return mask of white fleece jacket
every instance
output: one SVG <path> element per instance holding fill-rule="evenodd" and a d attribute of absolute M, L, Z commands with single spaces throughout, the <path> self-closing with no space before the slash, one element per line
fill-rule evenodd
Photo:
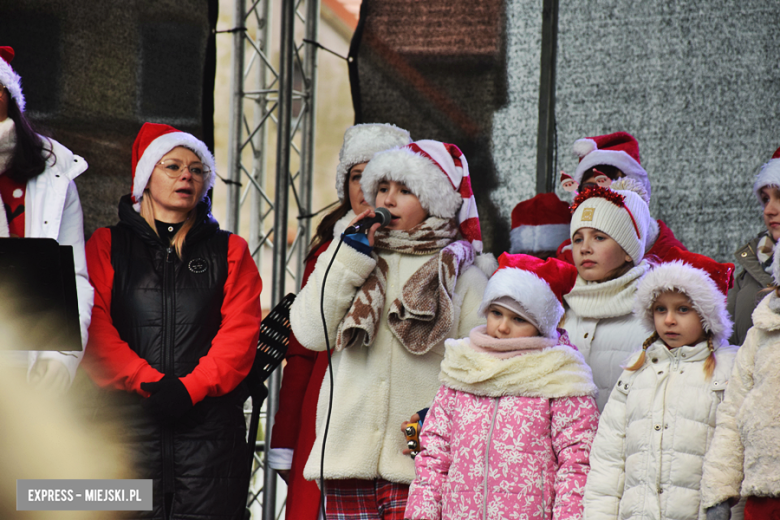
<path fill-rule="evenodd" d="M 387 292 L 379 330 L 371 347 L 355 346 L 342 351 L 334 358 L 334 393 L 332 414 L 326 445 L 324 479 L 371 479 L 380 478 L 393 482 L 408 484 L 415 478 L 414 461 L 401 452 L 407 446 L 399 426 L 415 412 L 430 405 L 439 387 L 438 375 L 444 352 L 443 342 L 424 355 L 413 355 L 405 349 L 386 325 L 386 316 L 392 302 L 399 296 L 405 281 L 435 255 L 411 255 L 382 250 L 378 252 L 388 264 Z M 376 258 L 360 252 L 343 243 L 327 278 L 324 307 L 331 349 L 335 345 L 337 328 L 350 307 L 355 294 L 372 272 L 376 264 Z M 313 350 L 324 350 L 325 346 L 320 310 L 320 298 L 324 274 L 339 241 L 335 240 L 319 258 L 306 286 L 300 291 L 291 310 L 291 325 L 298 341 L 304 346 Z M 471 266 L 463 271 L 456 284 L 453 300 L 456 309 L 455 324 L 449 338 L 468 336 L 469 330 L 485 322 L 477 313 L 488 278 L 478 267 Z M 317 415 L 317 437 L 304 471 L 305 478 L 312 480 L 319 479 L 323 432 L 330 389 L 330 381 L 327 373 L 320 392 Z"/>
<path fill-rule="evenodd" d="M 780 497 L 780 398 L 780 300 L 773 291 L 759 303 L 752 316 L 754 326 L 749 330 L 744 343 L 738 352 L 724 402 L 718 411 L 717 425 L 711 447 L 705 459 L 702 483 L 702 502 L 705 507 L 710 507 L 732 497 L 765 496 Z"/>
<path fill-rule="evenodd" d="M 566 311 L 563 321 L 563 328 L 567 331 L 570 340 L 583 355 L 593 371 L 593 379 L 599 390 L 597 401 L 600 411 L 602 411 L 627 359 L 652 333 L 633 313 L 633 307 L 637 286 L 641 278 L 651 268 L 644 260 L 622 276 L 610 281 L 601 283 L 587 282 L 578 276 L 574 287 L 571 292 L 565 295 Z"/>

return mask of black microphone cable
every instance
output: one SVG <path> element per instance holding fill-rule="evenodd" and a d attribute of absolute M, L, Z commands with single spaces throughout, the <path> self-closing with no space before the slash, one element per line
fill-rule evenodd
<path fill-rule="evenodd" d="M 332 363 L 332 355 L 329 340 L 326 320 L 324 310 L 324 300 L 326 283 L 329 272 L 339 250 L 343 242 L 343 235 L 342 235 L 325 272 L 322 283 L 320 305 L 320 313 L 324 332 L 328 362 L 328 369 L 330 384 L 328 405 L 325 426 L 323 433 L 321 452 L 320 475 L 320 481 L 321 497 L 320 504 L 323 520 L 326 519 L 325 495 L 326 489 L 324 477 L 324 467 L 325 449 L 332 409 L 334 389 L 334 385 Z"/>

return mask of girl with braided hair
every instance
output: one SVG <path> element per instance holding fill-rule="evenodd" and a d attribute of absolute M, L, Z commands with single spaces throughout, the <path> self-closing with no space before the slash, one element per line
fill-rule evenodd
<path fill-rule="evenodd" d="M 707 257 L 672 248 L 669 254 L 670 262 L 659 265 L 644 277 L 637 288 L 634 315 L 655 331 L 644 343 L 641 352 L 633 356 L 614 388 L 603 412 L 590 457 L 590 472 L 584 494 L 585 519 L 608 519 L 666 518 L 704 520 L 706 513 L 702 499 L 701 486 L 704 458 L 712 439 L 716 424 L 716 413 L 723 398 L 738 348 L 727 344 L 733 324 L 726 310 L 726 294 L 733 281 L 733 264 L 721 264 Z M 742 516 L 735 511 L 734 518 Z"/>

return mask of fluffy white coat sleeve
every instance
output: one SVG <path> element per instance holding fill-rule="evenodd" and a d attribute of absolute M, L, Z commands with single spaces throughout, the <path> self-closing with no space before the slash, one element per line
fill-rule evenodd
<path fill-rule="evenodd" d="M 324 298 L 324 310 L 330 347 L 335 347 L 338 326 L 348 311 L 357 292 L 371 274 L 377 263 L 375 257 L 362 253 L 342 242 L 327 277 Z M 322 351 L 326 349 L 320 306 L 324 277 L 329 264 L 339 244 L 339 240 L 333 240 L 327 250 L 318 258 L 315 268 L 306 284 L 298 294 L 291 308 L 290 315 L 291 326 L 297 340 L 306 348 L 317 351 Z"/>
<path fill-rule="evenodd" d="M 760 332 L 755 328 L 751 328 L 742 347 L 738 351 L 723 401 L 717 409 L 715 434 L 704 460 L 701 489 L 702 507 L 706 509 L 729 499 L 739 497 L 743 479 L 744 447 L 737 424 L 737 415 L 748 393 L 753 387 L 753 370 Z"/>

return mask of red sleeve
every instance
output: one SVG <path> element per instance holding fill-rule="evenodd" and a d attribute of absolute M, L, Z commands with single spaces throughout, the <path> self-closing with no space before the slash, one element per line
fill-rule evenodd
<path fill-rule="evenodd" d="M 311 381 L 312 373 L 318 353 L 304 347 L 291 334 L 290 343 L 285 358 L 285 364 L 279 398 L 279 407 L 274 422 L 271 439 L 271 448 L 281 448 L 294 449 L 296 445 L 300 428 L 301 414 L 305 394 L 309 384 L 315 382 Z M 306 263 L 301 286 L 305 286 L 318 258 L 329 246 L 330 241 L 321 246 Z"/>
<path fill-rule="evenodd" d="M 140 389 L 140 383 L 157 381 L 164 377 L 162 373 L 150 366 L 148 362 L 136 354 L 120 336 L 113 324 L 111 316 L 111 306 L 114 272 L 111 260 L 111 231 L 107 228 L 100 228 L 93 233 L 85 248 L 89 278 L 94 290 L 94 303 L 88 335 L 88 341 L 82 365 L 93 380 L 101 387 L 109 387 L 137 393 L 144 396 L 150 395 Z"/>
<path fill-rule="evenodd" d="M 193 402 L 197 403 L 207 396 L 222 396 L 233 390 L 249 373 L 256 353 L 261 318 L 260 295 L 262 288 L 262 282 L 255 263 L 249 252 L 246 240 L 234 234 L 229 237 L 228 252 L 228 274 L 224 289 L 224 298 L 221 310 L 222 322 L 219 330 L 213 340 L 208 354 L 200 359 L 199 363 L 191 373 L 181 379 L 187 389 Z"/>

